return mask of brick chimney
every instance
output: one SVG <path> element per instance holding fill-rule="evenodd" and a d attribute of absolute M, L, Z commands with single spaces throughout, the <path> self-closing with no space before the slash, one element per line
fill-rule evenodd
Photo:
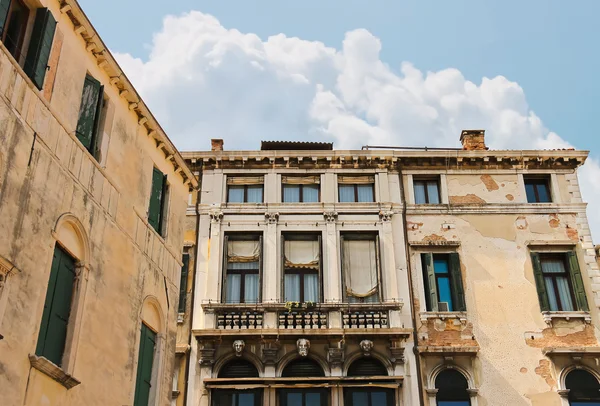
<path fill-rule="evenodd" d="M 486 150 L 488 149 L 485 144 L 485 130 L 463 130 L 460 137 L 461 142 L 464 150 Z"/>
<path fill-rule="evenodd" d="M 223 151 L 223 139 L 211 139 L 211 151 Z"/>

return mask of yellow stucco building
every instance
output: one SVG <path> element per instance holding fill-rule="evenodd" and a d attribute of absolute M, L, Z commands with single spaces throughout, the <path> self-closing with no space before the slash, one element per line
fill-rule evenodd
<path fill-rule="evenodd" d="M 0 298 L 0 405 L 167 405 L 171 402 L 180 275 L 188 195 L 198 182 L 109 52 L 75 0 L 0 0 Z"/>

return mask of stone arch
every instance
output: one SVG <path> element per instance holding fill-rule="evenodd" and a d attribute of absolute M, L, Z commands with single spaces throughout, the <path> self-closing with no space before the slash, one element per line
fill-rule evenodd
<path fill-rule="evenodd" d="M 155 296 L 149 295 L 144 299 L 140 314 L 141 321 L 158 334 L 162 334 L 166 331 L 165 318 L 163 314 L 162 309 L 158 300 Z"/>
<path fill-rule="evenodd" d="M 394 367 L 388 357 L 376 351 L 371 351 L 369 356 L 381 362 L 387 371 L 389 376 L 393 376 L 395 372 Z M 355 351 L 346 357 L 343 370 L 343 376 L 347 376 L 348 370 L 351 364 L 357 360 L 365 356 L 363 351 Z"/>
<path fill-rule="evenodd" d="M 228 363 L 233 360 L 238 359 L 242 359 L 251 363 L 257 370 L 259 374 L 259 378 L 263 376 L 264 370 L 263 365 L 259 357 L 253 353 L 248 351 L 244 351 L 241 357 L 237 357 L 234 352 L 229 353 L 219 358 L 219 360 L 214 363 L 212 370 L 212 377 L 216 378 L 223 367 Z"/>
<path fill-rule="evenodd" d="M 600 384 L 600 374 L 593 370 L 593 369 L 583 365 L 571 365 L 564 368 L 560 371 L 559 376 L 558 382 L 559 390 L 566 390 L 566 379 L 568 374 L 574 370 L 581 369 L 579 370 L 584 370 L 589 373 L 596 378 L 596 379 Z"/>
<path fill-rule="evenodd" d="M 435 383 L 437 378 L 439 374 L 446 370 L 451 369 L 455 370 L 459 372 L 463 375 L 466 380 L 468 385 L 468 389 L 472 390 L 476 389 L 474 379 L 471 373 L 470 373 L 465 369 L 457 365 L 453 364 L 441 364 L 433 368 L 428 377 L 427 382 L 427 387 L 431 389 L 435 389 Z"/>
<path fill-rule="evenodd" d="M 297 359 L 301 358 L 296 351 L 290 351 L 281 358 L 278 364 L 276 372 L 276 377 L 281 377 L 284 369 L 289 363 Z M 323 370 L 326 377 L 331 376 L 329 365 L 325 359 L 313 353 L 309 353 L 308 358 L 316 362 Z"/>
<path fill-rule="evenodd" d="M 72 256 L 77 260 L 80 266 L 88 267 L 90 259 L 90 248 L 89 239 L 84 227 L 80 220 L 73 213 L 63 213 L 58 219 L 52 232 L 52 234 L 56 241 L 63 248 Z"/>

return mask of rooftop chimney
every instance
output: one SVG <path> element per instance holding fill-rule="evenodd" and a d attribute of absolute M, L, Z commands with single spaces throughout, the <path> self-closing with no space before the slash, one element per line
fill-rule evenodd
<path fill-rule="evenodd" d="M 211 139 L 211 151 L 223 151 L 223 139 Z"/>
<path fill-rule="evenodd" d="M 488 149 L 485 144 L 485 130 L 463 130 L 460 137 L 461 142 L 464 150 L 486 150 Z"/>

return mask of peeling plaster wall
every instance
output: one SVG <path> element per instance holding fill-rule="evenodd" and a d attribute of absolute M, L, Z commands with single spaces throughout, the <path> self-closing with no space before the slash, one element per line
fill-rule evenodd
<path fill-rule="evenodd" d="M 479 405 L 561 405 L 557 392 L 557 371 L 549 358 L 543 355 L 541 349 L 548 347 L 598 346 L 598 312 L 593 300 L 599 293 L 591 278 L 599 272 L 586 257 L 585 231 L 580 228 L 580 213 L 534 214 L 519 213 L 523 208 L 507 209 L 504 214 L 495 214 L 484 206 L 476 214 L 428 214 L 425 209 L 409 209 L 408 221 L 409 239 L 413 244 L 431 241 L 436 245 L 429 246 L 413 245 L 411 255 L 417 314 L 424 311 L 425 296 L 420 252 L 459 252 L 467 310 L 464 323 L 456 319 L 424 319 L 418 322 L 419 346 L 480 347 L 477 358 L 455 357 L 454 362 L 462 363 L 472 370 L 479 389 Z M 532 269 L 529 245 L 534 242 L 538 244 L 557 243 L 556 249 L 577 249 L 594 324 L 585 324 L 582 319 L 555 320 L 551 327 L 546 324 L 540 310 Z M 449 194 L 464 192 L 477 193 L 488 201 L 501 197 L 503 187 L 490 191 L 483 181 L 476 185 L 475 176 L 466 176 L 464 182 L 457 176 L 449 181 Z M 440 358 L 424 357 L 422 369 L 425 376 L 437 365 L 445 361 Z M 495 177 L 497 185 L 506 184 L 505 188 L 519 198 L 523 197 L 508 177 Z"/>
<path fill-rule="evenodd" d="M 132 405 L 139 341 L 142 303 L 146 297 L 154 297 L 166 322 L 159 334 L 159 349 L 155 364 L 158 378 L 153 387 L 158 388 L 155 405 L 170 405 L 171 383 L 176 333 L 176 310 L 188 190 L 182 178 L 137 123 L 137 118 L 89 52 L 68 18 L 59 12 L 59 2 L 42 1 L 52 12 L 64 37 L 50 102 L 46 101 L 8 54 L 0 45 L 0 235 L 0 256 L 15 266 L 5 285 L 2 295 L 7 295 L 6 311 L 0 321 L 0 384 L 0 405 Z M 69 371 L 82 384 L 70 390 L 30 366 L 28 355 L 35 352 L 55 242 L 52 232 L 59 217 L 70 212 L 80 221 L 89 241 L 90 258 L 78 284 L 82 298 L 81 317 L 75 322 L 80 335 L 73 342 Z M 102 82 L 107 96 L 114 107 L 114 116 L 104 131 L 110 138 L 105 165 L 98 165 L 73 135 L 77 121 L 83 83 L 86 71 Z M 153 165 L 167 174 L 170 192 L 166 238 L 161 237 L 147 225 L 147 210 Z"/>

